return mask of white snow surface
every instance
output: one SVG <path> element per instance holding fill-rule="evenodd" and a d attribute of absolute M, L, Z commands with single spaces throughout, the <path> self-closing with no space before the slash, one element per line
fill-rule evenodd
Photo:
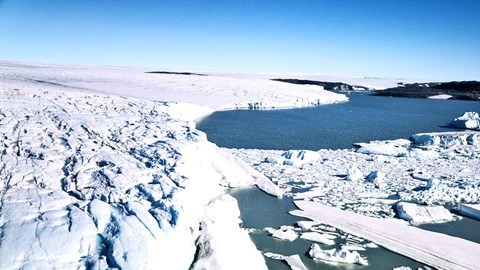
<path fill-rule="evenodd" d="M 397 204 L 397 209 L 399 217 L 405 220 L 415 224 L 430 223 L 435 223 L 452 221 L 454 218 L 452 214 L 445 207 L 441 206 L 424 206 L 418 205 L 411 203 L 401 202 Z"/>
<path fill-rule="evenodd" d="M 266 231 L 272 235 L 272 237 L 283 240 L 292 241 L 298 238 L 298 234 L 291 228 L 287 227 L 284 227 L 279 229 L 275 229 L 268 227 L 264 229 Z"/>
<path fill-rule="evenodd" d="M 200 226 L 201 236 L 197 241 L 203 248 L 199 249 L 198 257 L 191 270 L 198 270 L 236 269 L 240 270 L 247 269 L 268 269 L 264 264 L 263 256 L 256 249 L 247 232 L 239 228 L 237 224 L 241 222 L 239 212 L 236 200 L 229 195 L 223 195 L 218 199 L 213 201 L 206 209 L 206 213 Z M 245 261 L 239 261 L 242 257 L 248 259 Z M 249 254 L 239 254 L 240 252 Z"/>
<path fill-rule="evenodd" d="M 0 81 L 5 84 L 13 85 L 12 89 L 17 88 L 21 85 L 29 85 L 34 84 L 41 87 L 54 86 L 68 90 L 98 93 L 103 93 L 183 104 L 194 104 L 199 106 L 182 106 L 180 116 L 192 120 L 203 116 L 217 110 L 244 109 L 265 109 L 314 106 L 324 104 L 349 101 L 345 95 L 323 90 L 323 87 L 311 85 L 298 85 L 274 81 L 269 77 L 256 74 L 218 73 L 204 73 L 209 76 L 145 73 L 152 70 L 137 68 L 101 67 L 24 64 L 5 62 L 0 62 Z"/>
<path fill-rule="evenodd" d="M 358 252 L 354 251 L 350 251 L 346 249 L 340 248 L 342 249 L 334 249 L 336 248 L 325 250 L 321 249 L 318 244 L 313 244 L 310 249 L 309 254 L 313 259 L 335 264 L 339 263 L 352 264 L 368 265 L 368 261 L 364 258 L 363 259 Z"/>
<path fill-rule="evenodd" d="M 438 94 L 440 95 L 435 95 L 427 97 L 430 99 L 449 99 L 453 96 L 446 94 Z"/>
<path fill-rule="evenodd" d="M 285 258 L 285 260 L 292 270 L 307 270 L 306 266 L 303 263 L 299 255 L 295 254 L 296 255 L 292 255 Z"/>
<path fill-rule="evenodd" d="M 480 117 L 478 113 L 476 112 L 465 112 L 462 116 L 455 118 L 450 124 L 458 128 L 465 129 L 473 129 L 480 130 Z"/>
<path fill-rule="evenodd" d="M 336 243 L 335 242 L 333 239 L 337 238 L 334 236 L 333 238 L 332 235 L 324 234 L 316 232 L 306 232 L 301 234 L 300 238 L 320 243 L 326 245 L 333 245 Z"/>
<path fill-rule="evenodd" d="M 24 77 L 8 80 L 3 77 L 0 86 L 0 269 L 109 269 L 113 268 L 132 269 L 151 269 L 161 267 L 168 269 L 189 269 L 195 259 L 207 269 L 266 269 L 263 259 L 238 224 L 238 208 L 232 200 L 221 196 L 225 187 L 256 185 L 275 196 L 281 196 L 278 188 L 271 181 L 224 150 L 207 141 L 204 134 L 196 130 L 192 122 L 187 122 L 170 115 L 171 105 L 163 102 L 108 95 L 85 93 L 80 89 L 36 82 Z M 242 250 L 233 258 L 225 255 L 224 250 Z M 203 256 L 195 258 L 195 253 Z"/>
<path fill-rule="evenodd" d="M 480 249 L 480 244 L 469 241 L 459 238 L 420 229 L 395 220 L 385 219 L 380 219 L 349 212 L 333 207 L 326 206 L 316 202 L 304 201 L 296 201 L 295 203 L 300 210 L 290 211 L 293 215 L 305 217 L 318 222 L 323 222 L 349 233 L 362 237 L 393 251 L 434 267 L 441 269 L 478 269 Z M 327 257 L 321 249 L 312 247 L 311 254 L 318 254 L 319 258 Z"/>
<path fill-rule="evenodd" d="M 466 145 L 470 145 L 478 147 L 480 146 L 480 131 L 459 131 L 457 132 L 442 132 L 424 133 L 420 133 L 412 135 L 411 138 L 414 144 L 422 146 L 447 146 Z"/>

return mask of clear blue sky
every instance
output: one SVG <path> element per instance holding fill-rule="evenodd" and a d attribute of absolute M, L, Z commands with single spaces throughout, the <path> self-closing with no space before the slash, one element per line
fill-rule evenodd
<path fill-rule="evenodd" d="M 449 80 L 480 80 L 480 0 L 413 0 L 391 1 L 387 0 L 277 1 L 180 1 L 68 0 L 0 0 L 0 59 L 60 63 L 132 66 L 139 66 L 181 70 L 192 69 L 226 70 L 237 71 L 310 72 L 366 76 L 385 76 Z"/>

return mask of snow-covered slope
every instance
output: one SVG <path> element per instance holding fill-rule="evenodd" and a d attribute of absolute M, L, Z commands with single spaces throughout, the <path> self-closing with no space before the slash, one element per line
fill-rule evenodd
<path fill-rule="evenodd" d="M 196 130 L 192 123 L 172 118 L 169 104 L 153 101 L 68 91 L 62 86 L 31 82 L 20 84 L 12 89 L 11 81 L 0 86 L 0 269 L 102 269 L 111 268 L 134 269 L 188 269 L 195 260 L 214 261 L 220 260 L 206 248 L 234 248 L 242 250 L 234 260 L 221 261 L 222 268 L 212 266 L 205 269 L 265 269 L 263 259 L 250 241 L 247 234 L 238 227 L 238 209 L 233 199 L 225 199 L 223 186 L 257 185 L 276 196 L 281 196 L 276 187 L 266 178 L 223 150 L 208 142 L 204 134 Z M 238 241 L 232 242 L 226 237 L 214 237 L 222 234 L 221 230 L 228 231 Z"/>

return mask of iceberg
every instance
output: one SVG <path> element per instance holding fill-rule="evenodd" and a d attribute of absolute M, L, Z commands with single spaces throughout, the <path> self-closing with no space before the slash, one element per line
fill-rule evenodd
<path fill-rule="evenodd" d="M 396 207 L 398 212 L 399 217 L 414 224 L 431 223 L 445 222 L 452 221 L 454 218 L 450 211 L 442 206 L 421 206 L 413 203 L 399 202 Z"/>
<path fill-rule="evenodd" d="M 317 160 L 321 157 L 320 156 L 318 152 L 316 152 L 308 150 L 290 150 L 285 152 L 281 155 L 286 159 L 284 162 L 285 165 L 300 165 L 304 163 L 312 162 Z"/>
<path fill-rule="evenodd" d="M 335 243 L 334 239 L 337 237 L 331 235 L 318 233 L 319 232 L 306 232 L 301 234 L 300 238 L 320 243 L 326 245 L 334 245 Z"/>
<path fill-rule="evenodd" d="M 385 181 L 385 175 L 383 172 L 376 170 L 367 175 L 366 180 L 367 181 L 372 183 L 378 188 L 384 189 L 387 185 Z"/>
<path fill-rule="evenodd" d="M 358 167 L 352 165 L 347 169 L 346 180 L 351 181 L 359 181 L 364 179 L 364 175 L 363 174 Z"/>
<path fill-rule="evenodd" d="M 397 157 L 401 157 L 406 155 L 408 151 L 407 147 L 412 143 L 408 140 L 402 139 L 386 141 L 374 141 L 367 143 L 357 143 L 354 145 L 358 146 L 357 152 L 366 154 L 377 155 L 393 156 Z"/>
<path fill-rule="evenodd" d="M 323 261 L 329 263 L 335 263 L 333 264 L 340 263 L 353 264 L 368 265 L 368 261 L 364 258 L 362 258 L 358 252 L 354 251 L 350 251 L 342 248 L 337 250 L 337 249 L 322 250 L 318 244 L 313 244 L 310 249 L 309 254 L 314 260 L 318 260 Z"/>
<path fill-rule="evenodd" d="M 292 255 L 285 258 L 285 260 L 292 270 L 308 270 L 301 260 L 299 255 L 295 254 L 296 255 Z"/>
<path fill-rule="evenodd" d="M 476 131 L 464 131 L 460 132 L 443 132 L 425 133 L 421 133 L 415 134 L 410 137 L 414 144 L 420 146 L 445 146 L 450 147 L 462 145 L 471 145 L 476 146 L 480 145 L 480 132 Z"/>
<path fill-rule="evenodd" d="M 272 237 L 283 240 L 292 241 L 298 238 L 298 234 L 291 228 L 287 227 L 284 227 L 279 229 L 275 229 L 268 227 L 264 229 L 266 231 L 272 235 Z"/>
<path fill-rule="evenodd" d="M 462 116 L 455 118 L 451 123 L 451 125 L 457 128 L 464 129 L 480 129 L 480 117 L 478 113 L 476 112 L 465 112 Z"/>

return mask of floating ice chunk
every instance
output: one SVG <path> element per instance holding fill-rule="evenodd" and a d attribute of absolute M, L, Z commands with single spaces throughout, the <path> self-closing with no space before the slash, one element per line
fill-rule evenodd
<path fill-rule="evenodd" d="M 364 251 L 366 250 L 365 246 L 360 245 L 356 244 L 345 244 L 347 245 L 343 245 L 342 248 L 343 249 L 351 251 Z"/>
<path fill-rule="evenodd" d="M 265 252 L 267 253 L 262 254 L 266 257 L 277 260 L 283 260 L 287 257 L 286 256 L 279 254 L 271 252 Z"/>
<path fill-rule="evenodd" d="M 426 134 L 416 134 L 411 136 L 412 141 L 417 145 L 439 145 L 440 143 L 440 137 L 438 136 L 433 136 L 435 135 L 424 133 Z"/>
<path fill-rule="evenodd" d="M 412 268 L 404 266 L 399 266 L 401 267 L 396 267 L 392 269 L 394 270 L 412 270 Z"/>
<path fill-rule="evenodd" d="M 411 203 L 401 202 L 397 204 L 397 209 L 399 217 L 414 224 L 430 223 L 445 222 L 453 220 L 453 215 L 445 208 L 441 206 L 422 206 Z"/>
<path fill-rule="evenodd" d="M 427 183 L 426 188 L 432 188 L 439 185 L 440 184 L 440 180 L 432 178 L 431 178 L 427 180 Z"/>
<path fill-rule="evenodd" d="M 286 159 L 284 162 L 285 165 L 299 165 L 304 163 L 311 162 L 318 160 L 320 157 L 319 153 L 317 152 L 312 151 L 308 150 L 289 150 L 285 152 L 281 155 Z"/>
<path fill-rule="evenodd" d="M 384 188 L 388 185 L 385 182 L 385 175 L 383 172 L 379 171 L 372 171 L 366 178 L 367 181 L 374 183 L 375 187 L 380 188 Z"/>
<path fill-rule="evenodd" d="M 357 150 L 357 152 L 367 154 L 381 155 L 392 156 L 405 156 L 407 152 L 407 149 L 403 147 L 395 146 L 397 145 L 385 144 L 365 144 Z"/>
<path fill-rule="evenodd" d="M 432 176 L 430 174 L 422 172 L 423 171 L 420 171 L 416 173 L 415 172 L 410 174 L 411 177 L 418 180 L 427 181 L 431 180 Z"/>
<path fill-rule="evenodd" d="M 271 156 L 266 158 L 265 157 L 265 162 L 275 164 L 283 164 L 285 159 L 283 157 Z"/>
<path fill-rule="evenodd" d="M 458 128 L 465 129 L 480 129 L 480 117 L 478 113 L 476 112 L 465 112 L 462 116 L 455 118 L 451 123 L 451 125 Z"/>
<path fill-rule="evenodd" d="M 292 255 L 285 258 L 285 260 L 292 270 L 307 270 L 306 266 L 305 266 L 301 260 L 299 255 L 295 254 L 296 255 Z"/>
<path fill-rule="evenodd" d="M 438 152 L 431 150 L 413 149 L 409 152 L 409 156 L 418 158 L 427 159 L 435 159 L 439 157 L 440 156 Z"/>
<path fill-rule="evenodd" d="M 427 133 L 423 133 L 415 134 L 410 137 L 414 144 L 424 146 L 441 145 L 445 146 L 462 145 L 478 145 L 480 141 L 480 133 L 475 131 L 464 131 L 462 132 L 445 132 Z"/>
<path fill-rule="evenodd" d="M 450 160 L 456 159 L 456 154 L 453 152 L 444 152 L 446 153 L 442 153 L 441 156 L 442 158 Z"/>
<path fill-rule="evenodd" d="M 356 166 L 352 166 L 347 169 L 347 171 L 346 180 L 351 181 L 356 181 L 363 180 L 364 178 L 364 176 L 362 172 Z"/>
<path fill-rule="evenodd" d="M 297 225 L 304 230 L 308 230 L 313 227 L 313 226 L 318 224 L 318 223 L 311 221 L 299 221 L 298 220 Z"/>
<path fill-rule="evenodd" d="M 368 265 L 368 261 L 364 258 L 362 258 L 358 252 L 354 251 L 349 251 L 345 249 L 336 249 L 322 250 L 318 244 L 313 244 L 310 249 L 309 254 L 313 259 L 336 264 L 337 263 L 344 263 L 353 264 Z"/>
<path fill-rule="evenodd" d="M 376 244 L 372 242 L 368 243 L 365 245 L 367 248 L 376 248 L 380 247 Z"/>
<path fill-rule="evenodd" d="M 269 227 L 263 229 L 272 235 L 272 237 L 284 240 L 292 241 L 298 238 L 298 234 L 292 229 L 288 227 L 289 228 L 281 228 L 277 230 Z"/>
<path fill-rule="evenodd" d="M 317 197 L 325 195 L 325 189 L 320 187 L 316 187 L 318 188 L 313 188 L 308 191 L 299 193 L 294 193 L 293 198 L 294 199 L 303 199 L 308 198 Z"/>
<path fill-rule="evenodd" d="M 317 232 L 308 232 L 301 234 L 300 238 L 308 240 L 315 242 L 321 243 L 327 245 L 334 245 L 336 241 L 332 240 L 336 238 L 335 236 L 326 234 L 322 234 Z"/>
<path fill-rule="evenodd" d="M 397 139 L 399 140 L 379 141 L 372 141 L 368 143 L 355 143 L 354 145 L 359 147 L 356 152 L 367 154 L 377 155 L 394 156 L 398 157 L 399 156 L 405 156 L 408 152 L 407 148 L 411 143 L 411 141 L 403 139 Z"/>

